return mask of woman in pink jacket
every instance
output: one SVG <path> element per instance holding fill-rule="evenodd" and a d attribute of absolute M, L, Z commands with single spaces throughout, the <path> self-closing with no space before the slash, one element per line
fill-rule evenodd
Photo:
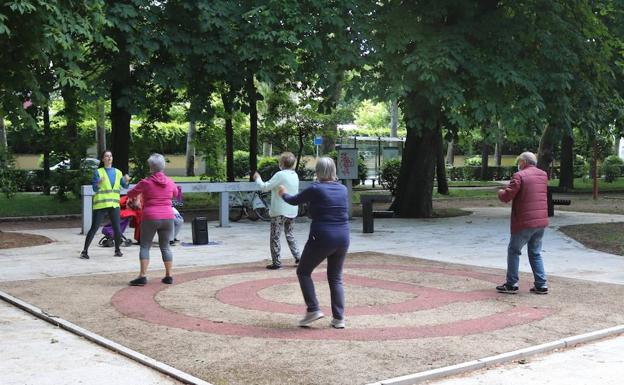
<path fill-rule="evenodd" d="M 138 277 L 129 283 L 133 286 L 144 286 L 147 282 L 146 274 L 149 263 L 149 252 L 155 233 L 158 233 L 159 245 L 166 272 L 162 282 L 166 284 L 173 284 L 173 279 L 171 275 L 172 263 L 172 254 L 169 242 L 174 232 L 174 214 L 172 208 L 172 200 L 179 190 L 174 182 L 164 174 L 165 160 L 162 154 L 152 154 L 147 161 L 150 169 L 151 175 L 141 181 L 127 193 L 129 199 L 142 194 L 143 206 L 140 243 L 140 272 Z"/>

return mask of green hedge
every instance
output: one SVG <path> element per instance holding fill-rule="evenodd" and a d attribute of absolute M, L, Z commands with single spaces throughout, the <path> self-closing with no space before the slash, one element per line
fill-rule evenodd
<path fill-rule="evenodd" d="M 461 166 L 459 167 L 448 167 L 446 171 L 447 177 L 448 179 L 453 181 L 460 180 L 481 180 L 481 166 Z M 488 166 L 485 180 L 509 180 L 517 170 L 517 166 Z"/>
<path fill-rule="evenodd" d="M 279 166 L 279 158 L 275 157 L 264 157 L 259 160 L 258 165 L 258 172 L 261 176 L 264 181 L 269 180 L 276 172 L 280 171 Z"/>

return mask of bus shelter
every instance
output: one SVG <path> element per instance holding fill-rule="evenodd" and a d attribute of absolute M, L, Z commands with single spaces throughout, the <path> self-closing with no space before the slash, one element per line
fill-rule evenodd
<path fill-rule="evenodd" d="M 405 138 L 392 137 L 347 136 L 337 138 L 336 147 L 349 148 L 357 148 L 359 156 L 363 158 L 368 170 L 367 173 L 367 179 L 378 180 L 384 162 L 394 159 L 401 159 L 404 146 Z"/>

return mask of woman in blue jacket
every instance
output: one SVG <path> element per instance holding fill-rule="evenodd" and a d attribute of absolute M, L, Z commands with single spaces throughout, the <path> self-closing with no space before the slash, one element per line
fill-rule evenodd
<path fill-rule="evenodd" d="M 307 309 L 306 315 L 299 322 L 299 326 L 305 326 L 325 316 L 320 309 L 311 274 L 320 263 L 327 259 L 327 276 L 330 289 L 332 313 L 333 317 L 331 324 L 334 328 L 345 328 L 344 307 L 344 293 L 342 277 L 343 266 L 350 240 L 348 217 L 348 195 L 346 187 L 336 181 L 336 167 L 334 161 L 326 156 L 318 159 L 315 170 L 318 182 L 296 195 L 289 195 L 284 187 L 280 186 L 278 193 L 286 202 L 292 205 L 308 203 L 310 215 L 312 219 L 309 236 L 303 251 L 297 271 L 298 278 Z"/>

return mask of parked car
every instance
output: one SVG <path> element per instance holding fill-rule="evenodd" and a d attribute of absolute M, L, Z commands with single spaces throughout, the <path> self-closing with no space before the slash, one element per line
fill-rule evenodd
<path fill-rule="evenodd" d="M 83 158 L 81 161 L 81 168 L 93 169 L 97 169 L 100 163 L 100 160 L 93 158 Z M 50 171 L 55 171 L 59 169 L 69 169 L 71 166 L 71 161 L 68 159 L 66 159 L 54 165 L 49 168 Z"/>

